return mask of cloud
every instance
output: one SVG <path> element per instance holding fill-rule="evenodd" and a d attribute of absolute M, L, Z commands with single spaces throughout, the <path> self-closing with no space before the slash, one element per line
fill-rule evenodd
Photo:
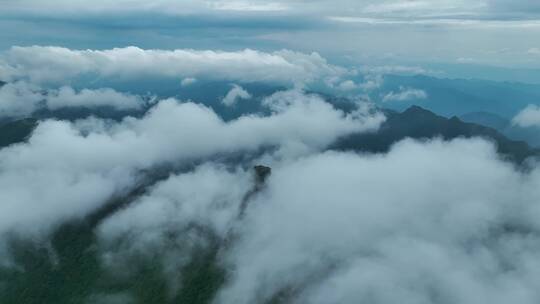
<path fill-rule="evenodd" d="M 302 50 L 316 50 L 321 53 L 383 59 L 382 54 L 399 51 L 397 63 L 416 62 L 431 63 L 435 62 L 455 63 L 455 59 L 460 57 L 477 59 L 479 64 L 497 65 L 501 62 L 515 67 L 534 64 L 531 58 L 520 57 L 515 54 L 483 54 L 482 49 L 501 49 L 508 46 L 502 39 L 486 39 L 486 31 L 497 37 L 510 33 L 518 45 L 528 45 L 538 36 L 540 11 L 535 3 L 519 1 L 459 0 L 420 1 L 328 0 L 309 2 L 292 0 L 284 1 L 167 1 L 116 1 L 112 3 L 100 1 L 90 4 L 79 1 L 54 0 L 50 1 L 23 0 L 1 2 L 0 7 L 6 26 L 17 28 L 17 33 L 3 33 L 3 49 L 13 45 L 56 44 L 60 41 L 66 46 L 82 48 L 98 48 L 134 45 L 156 48 L 171 48 L 171 39 L 194 48 L 231 49 L 232 41 L 236 47 L 270 49 L 288 48 Z M 440 48 L 426 50 L 424 43 L 447 35 L 458 36 L 467 41 L 459 50 L 454 48 L 450 39 L 442 39 Z M 98 34 L 104 29 L 113 29 L 123 34 L 112 37 Z M 363 32 L 369 44 L 354 38 L 359 29 Z M 392 36 L 382 40 L 377 40 L 381 35 Z M 83 42 L 75 37 L 88 36 Z M 388 31 L 397 27 L 400 31 Z M 218 28 L 218 32 L 208 31 Z"/>
<path fill-rule="evenodd" d="M 363 17 L 333 16 L 329 16 L 327 19 L 335 22 L 347 24 L 361 24 L 395 26 L 424 26 L 444 28 L 458 28 L 481 29 L 502 29 L 506 28 L 519 29 L 536 29 L 540 27 L 540 22 L 536 20 L 525 19 L 521 20 L 495 19 L 476 19 L 474 18 L 468 19 L 457 16 L 453 18 L 444 17 L 440 18 L 434 17 L 418 18 L 422 16 L 416 16 L 417 18 L 395 18 L 379 17 L 381 18 Z"/>
<path fill-rule="evenodd" d="M 290 8 L 286 4 L 277 2 L 257 3 L 246 1 L 219 1 L 211 3 L 211 8 L 218 10 L 232 11 L 251 12 L 273 12 L 286 11 Z"/>
<path fill-rule="evenodd" d="M 538 169 L 530 173 L 519 173 L 509 164 L 500 161 L 492 145 L 480 139 L 459 139 L 448 142 L 437 140 L 426 143 L 406 140 L 398 144 L 386 155 L 361 155 L 330 152 L 311 156 L 294 161 L 273 164 L 273 172 L 266 189 L 252 201 L 244 222 L 237 225 L 239 240 L 233 247 L 227 249 L 224 261 L 231 273 L 231 280 L 220 291 L 215 303 L 263 303 L 278 295 L 292 303 L 355 303 L 362 302 L 385 303 L 479 302 L 502 303 L 517 300 L 521 303 L 536 303 L 539 297 L 535 285 L 540 276 L 537 267 L 540 263 L 536 253 L 540 247 L 535 218 L 540 210 L 536 203 L 540 197 L 535 185 L 540 177 Z"/>
<path fill-rule="evenodd" d="M 136 251 L 154 250 L 162 246 L 167 237 L 166 232 L 171 230 L 180 231 L 185 231 L 195 222 L 216 232 L 223 238 L 230 227 L 231 222 L 237 217 L 240 203 L 244 195 L 251 187 L 251 176 L 249 172 L 239 169 L 234 171 L 228 170 L 225 166 L 209 162 L 197 167 L 194 171 L 182 174 L 173 175 L 166 180 L 158 184 L 147 194 L 138 199 L 127 208 L 107 219 L 99 228 L 99 235 L 101 239 L 101 244 L 106 251 L 127 235 L 135 235 L 137 241 L 128 243 L 128 251 Z M 115 254 L 120 256 L 126 252 L 119 252 Z"/>
<path fill-rule="evenodd" d="M 435 2 L 422 0 L 405 1 L 389 0 L 380 1 L 370 0 L 339 0 L 335 1 L 325 0 L 320 0 L 308 3 L 303 1 L 290 0 L 274 1 L 251 0 L 247 1 L 240 0 L 230 1 L 215 0 L 205 1 L 185 0 L 180 2 L 171 0 L 167 0 L 151 2 L 139 0 L 123 0 L 112 2 L 99 0 L 89 4 L 82 1 L 53 0 L 46 3 L 35 0 L 20 0 L 15 2 L 11 1 L 1 3 L 0 7 L 3 11 L 13 13 L 30 13 L 46 15 L 57 15 L 72 13 L 78 14 L 89 13 L 127 13 L 148 12 L 178 15 L 209 14 L 218 14 L 222 11 L 233 11 L 246 14 L 267 13 L 285 13 L 296 16 L 301 15 L 324 16 L 330 14 L 340 14 L 352 16 L 380 16 L 405 18 L 438 17 L 468 17 L 481 19 L 481 17 L 502 18 L 507 15 L 515 15 L 527 13 L 533 15 L 540 11 L 540 6 L 533 0 L 506 1 L 502 0 L 440 0 Z"/>
<path fill-rule="evenodd" d="M 129 206 L 106 219 L 97 229 L 98 243 L 97 243 L 106 272 L 118 278 L 124 278 L 135 275 L 140 263 L 132 264 L 133 259 L 141 261 L 141 257 L 145 258 L 152 257 L 153 265 L 162 272 L 169 286 L 169 296 L 177 294 L 180 283 L 185 274 L 186 265 L 190 263 L 194 255 L 199 255 L 212 249 L 216 241 L 226 239 L 234 219 L 238 217 L 238 210 L 245 194 L 252 186 L 252 173 L 239 169 L 232 170 L 222 165 L 208 162 L 189 172 L 171 176 L 166 180 L 157 184 L 145 195 L 132 202 Z"/>
<path fill-rule="evenodd" d="M 526 128 L 536 126 L 540 126 L 540 107 L 535 105 L 529 105 L 515 116 L 512 120 L 512 124 L 515 125 Z"/>
<path fill-rule="evenodd" d="M 0 194 L 0 234 L 11 232 L 38 234 L 45 233 L 57 223 L 67 219 L 79 218 L 102 205 L 113 196 L 120 195 L 131 188 L 141 176 L 141 170 L 147 170 L 159 165 L 180 164 L 232 153 L 256 151 L 262 148 L 275 147 L 279 155 L 286 156 L 297 155 L 323 149 L 340 137 L 349 134 L 377 129 L 384 118 L 381 114 L 373 115 L 359 111 L 346 114 L 314 95 L 306 95 L 297 91 L 278 93 L 264 102 L 271 113 L 267 116 L 244 116 L 226 123 L 208 107 L 190 102 L 183 103 L 173 99 L 162 100 L 152 107 L 146 115 L 141 118 L 126 117 L 122 122 L 111 122 L 94 118 L 72 123 L 64 121 L 47 120 L 40 123 L 27 142 L 0 149 L 0 188 L 4 189 Z"/>
<path fill-rule="evenodd" d="M 383 75 L 379 74 L 367 74 L 364 78 L 364 82 L 359 85 L 363 90 L 367 91 L 371 91 L 379 88 L 383 85 L 384 81 Z"/>
<path fill-rule="evenodd" d="M 188 78 L 184 78 L 181 82 L 181 86 L 184 87 L 186 87 L 191 85 L 197 82 L 197 79 L 189 77 Z"/>
<path fill-rule="evenodd" d="M 456 61 L 459 63 L 465 64 L 474 63 L 476 60 L 473 58 L 464 57 L 461 57 L 456 59 Z"/>
<path fill-rule="evenodd" d="M 44 96 L 39 91 L 39 87 L 23 82 L 16 82 L 14 83 L 8 83 L 0 87 L 0 117 L 21 117 L 29 115 L 39 108 L 40 103 L 44 103 Z"/>
<path fill-rule="evenodd" d="M 105 13 L 136 13 L 145 12 L 162 13 L 178 15 L 184 15 L 216 11 L 258 12 L 277 12 L 284 11 L 288 9 L 286 2 L 251 1 L 231 1 L 213 0 L 207 1 L 185 0 L 180 2 L 172 0 L 164 0 L 152 2 L 137 0 L 120 0 L 113 2 L 98 0 L 91 5 L 82 1 L 77 1 L 55 0 L 45 3 L 33 0 L 23 0 L 16 2 L 4 2 L 0 4 L 1 9 L 9 12 L 43 14 L 48 15 L 92 13 L 92 14 Z"/>
<path fill-rule="evenodd" d="M 422 67 L 418 66 L 413 66 L 391 65 L 387 65 L 383 66 L 372 66 L 374 67 L 366 66 L 361 69 L 367 73 L 376 74 L 387 74 L 408 75 L 436 75 L 442 73 L 435 71 L 426 69 Z"/>
<path fill-rule="evenodd" d="M 399 91 L 397 92 L 390 92 L 383 97 L 382 100 L 383 102 L 400 101 L 416 100 L 425 99 L 429 96 L 427 94 L 425 91 L 417 89 L 404 87 L 400 87 Z"/>
<path fill-rule="evenodd" d="M 195 164 L 193 168 L 171 174 L 98 226 L 99 250 L 106 272 L 133 275 L 129 255 L 152 257 L 152 265 L 161 265 L 171 283 L 181 281 L 182 271 L 197 250 L 210 248 L 209 242 L 216 242 L 219 248 L 215 263 L 226 272 L 226 281 L 219 289 L 215 303 L 264 303 L 278 296 L 291 303 L 429 303 L 433 302 L 486 303 L 537 303 L 539 298 L 536 286 L 540 276 L 538 207 L 540 174 L 538 164 L 532 162 L 529 170 L 520 170 L 500 159 L 493 144 L 481 139 L 415 141 L 408 139 L 395 144 L 387 154 L 363 154 L 323 151 L 335 139 L 350 133 L 375 130 L 384 118 L 380 114 L 370 115 L 360 109 L 347 114 L 335 109 L 318 96 L 293 90 L 276 93 L 262 101 L 270 114 L 266 116 L 250 115 L 226 122 L 210 109 L 198 104 L 170 99 L 159 101 L 141 118 L 126 117 L 123 121 L 114 122 L 93 118 L 73 123 L 49 120 L 40 123 L 28 142 L 0 149 L 0 234 L 15 232 L 22 235 L 44 234 L 60 222 L 84 216 L 110 199 L 131 189 L 146 171 L 163 164 Z M 238 211 L 245 196 L 254 185 L 249 167 L 261 162 L 272 167 L 272 173 L 258 193 L 251 196 L 244 217 L 238 217 Z M 258 151 L 273 146 L 243 163 L 220 162 L 218 156 Z M 91 297 L 96 301 L 111 296 L 98 294 Z M 129 294 L 122 293 L 120 299 L 131 298 Z"/>
<path fill-rule="evenodd" d="M 527 52 L 528 54 L 533 55 L 540 55 L 540 48 L 530 48 Z"/>
<path fill-rule="evenodd" d="M 329 88 L 334 89 L 340 91 L 350 91 L 355 90 L 359 88 L 363 88 L 361 84 L 360 86 L 354 81 L 349 79 L 345 80 L 343 80 L 339 77 L 335 76 L 331 76 L 324 79 L 324 84 Z M 357 72 L 353 71 L 352 70 L 351 74 L 355 74 Z"/>
<path fill-rule="evenodd" d="M 237 84 L 233 84 L 231 89 L 222 100 L 223 104 L 230 107 L 231 106 L 235 105 L 238 100 L 241 99 L 249 99 L 252 97 L 250 93 Z"/>
<path fill-rule="evenodd" d="M 482 2 L 475 0 L 471 1 L 455 0 L 440 0 L 436 2 L 419 0 L 415 0 L 406 2 L 400 1 L 381 1 L 378 3 L 372 1 L 372 4 L 367 4 L 362 10 L 365 14 L 384 15 L 389 15 L 405 17 L 413 15 L 414 16 L 427 16 L 432 15 L 436 16 L 444 12 L 447 14 L 452 13 L 457 15 L 458 14 L 468 10 L 475 10 L 482 6 Z"/>
<path fill-rule="evenodd" d="M 185 50 L 145 50 L 135 47 L 116 48 L 108 50 L 75 50 L 59 47 L 31 46 L 33 47 L 13 47 L 2 56 L 6 72 L 11 71 L 11 79 L 27 78 L 33 83 L 50 84 L 67 83 L 77 78 L 85 77 L 85 82 L 89 79 L 128 80 L 139 80 L 150 77 L 165 78 L 198 79 L 246 82 L 266 82 L 292 86 L 308 84 L 328 76 L 339 76 L 347 74 L 347 70 L 330 64 L 317 53 L 307 54 L 285 50 L 269 53 L 247 49 L 237 52 Z"/>
<path fill-rule="evenodd" d="M 82 107 L 87 108 L 108 106 L 120 110 L 133 110 L 140 109 L 145 103 L 139 96 L 132 95 L 121 93 L 109 88 L 98 89 L 96 90 L 84 89 L 79 92 L 77 92 L 70 87 L 63 86 L 57 91 L 47 96 L 47 106 L 52 110 L 69 107 Z"/>
<path fill-rule="evenodd" d="M 44 89 L 36 85 L 23 81 L 19 81 L 12 83 L 8 83 L 0 87 L 0 118 L 15 118 L 31 116 L 35 111 L 43 109 L 52 110 L 57 110 L 63 108 L 86 108 L 90 109 L 100 107 L 109 107 L 118 110 L 138 110 L 148 103 L 138 96 L 119 92 L 109 88 L 104 88 L 92 90 L 87 88 L 77 92 L 72 87 L 64 86 L 59 89 Z"/>
<path fill-rule="evenodd" d="M 348 80 L 341 82 L 339 85 L 339 89 L 341 90 L 348 91 L 353 90 L 357 88 L 357 86 L 354 81 L 350 80 Z"/>
<path fill-rule="evenodd" d="M 189 172 L 172 176 L 157 185 L 133 204 L 110 218 L 99 227 L 102 254 L 113 272 L 118 265 L 125 265 L 126 255 L 158 252 L 158 263 L 175 263 L 180 270 L 195 252 L 190 250 L 197 244 L 204 246 L 208 240 L 189 232 L 189 227 L 207 227 L 220 245 L 218 262 L 227 272 L 227 279 L 213 303 L 264 303 L 278 296 L 288 303 L 355 303 L 367 301 L 378 303 L 486 302 L 501 303 L 517 300 L 524 304 L 537 302 L 536 281 L 540 279 L 538 251 L 540 242 L 537 222 L 540 172 L 536 166 L 529 172 L 523 172 L 500 160 L 492 144 L 482 139 L 435 140 L 423 142 L 408 139 L 396 144 L 388 154 L 368 155 L 337 152 L 312 153 L 298 158 L 266 156 L 262 157 L 273 169 L 264 189 L 251 199 L 243 219 L 237 217 L 240 200 L 252 183 L 249 173 L 241 166 L 230 168 L 210 161 Z M 174 260 L 164 253 L 173 251 Z"/>

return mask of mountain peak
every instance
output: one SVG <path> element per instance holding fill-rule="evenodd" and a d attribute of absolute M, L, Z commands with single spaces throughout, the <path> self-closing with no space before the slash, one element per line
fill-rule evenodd
<path fill-rule="evenodd" d="M 404 111 L 402 113 L 403 115 L 408 116 L 420 116 L 418 115 L 424 116 L 428 116 L 426 115 L 433 116 L 437 116 L 436 114 L 426 109 L 416 105 L 412 105 Z"/>
<path fill-rule="evenodd" d="M 417 105 L 412 105 L 403 112 L 404 113 L 424 113 L 428 112 L 431 113 L 430 111 L 421 107 Z"/>
<path fill-rule="evenodd" d="M 253 169 L 255 173 L 256 181 L 258 185 L 264 183 L 269 175 L 271 174 L 271 168 L 266 166 L 261 165 L 257 165 L 253 167 Z"/>
<path fill-rule="evenodd" d="M 458 123 L 462 123 L 461 119 L 460 118 L 456 116 L 452 116 L 449 120 L 451 122 Z"/>

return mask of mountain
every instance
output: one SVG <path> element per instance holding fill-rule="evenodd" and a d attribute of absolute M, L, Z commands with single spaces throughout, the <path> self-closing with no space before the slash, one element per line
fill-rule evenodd
<path fill-rule="evenodd" d="M 422 90 L 426 93 L 427 98 L 420 100 L 403 100 L 381 103 L 381 106 L 395 110 L 402 111 L 413 105 L 417 105 L 446 117 L 459 116 L 473 112 L 489 112 L 505 118 L 510 119 L 529 104 L 540 104 L 540 85 L 519 83 L 501 82 L 472 79 L 457 79 L 439 78 L 419 75 L 415 76 L 408 76 L 386 75 L 382 86 L 370 94 L 371 100 L 380 100 L 382 96 L 390 92 L 399 92 L 401 88 L 412 88 Z"/>
<path fill-rule="evenodd" d="M 525 141 L 530 145 L 536 148 L 540 148 L 540 127 L 533 126 L 529 127 L 521 127 L 517 125 L 513 125 L 511 124 L 508 128 L 504 130 L 504 134 L 510 138 L 517 140 L 521 140 Z"/>
<path fill-rule="evenodd" d="M 473 112 L 460 116 L 460 119 L 466 122 L 474 123 L 490 127 L 497 130 L 509 138 L 514 140 L 527 142 L 531 146 L 536 148 L 540 147 L 540 127 L 522 127 L 511 123 L 511 121 L 500 116 L 489 112 Z"/>
<path fill-rule="evenodd" d="M 465 122 L 478 124 L 492 128 L 497 130 L 500 132 L 504 132 L 504 130 L 510 126 L 510 121 L 498 115 L 489 112 L 482 111 L 478 112 L 473 112 L 469 113 L 459 116 L 460 119 Z"/>
<path fill-rule="evenodd" d="M 473 137 L 482 137 L 491 140 L 496 144 L 498 152 L 504 157 L 517 163 L 521 163 L 528 157 L 539 155 L 540 151 L 530 148 L 526 142 L 510 140 L 495 129 L 477 124 L 464 122 L 455 116 L 449 119 L 434 113 L 418 106 L 413 106 L 400 113 L 392 110 L 385 110 L 387 119 L 378 132 L 366 134 L 355 134 L 341 139 L 331 148 L 339 150 L 350 150 L 375 153 L 382 152 L 387 152 L 394 143 L 406 138 L 423 139 L 428 139 L 437 137 L 441 137 L 446 140 L 462 137 L 468 138 Z"/>
<path fill-rule="evenodd" d="M 24 141 L 31 133 L 37 125 L 37 120 L 32 118 L 23 119 L 7 122 L 0 124 L 0 148 L 8 146 L 12 144 Z"/>

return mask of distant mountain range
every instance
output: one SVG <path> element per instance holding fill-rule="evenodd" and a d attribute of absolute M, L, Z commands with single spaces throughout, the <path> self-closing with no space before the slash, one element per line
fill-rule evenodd
<path fill-rule="evenodd" d="M 473 112 L 460 116 L 460 119 L 466 122 L 475 123 L 493 128 L 508 137 L 515 140 L 525 141 L 533 147 L 538 148 L 540 147 L 540 127 L 522 127 L 512 124 L 511 120 L 489 112 Z"/>
<path fill-rule="evenodd" d="M 510 126 L 510 120 L 495 114 L 489 112 L 482 111 L 478 112 L 473 112 L 469 113 L 459 116 L 462 121 L 467 122 L 474 123 L 486 126 L 497 130 L 502 132 Z"/>
<path fill-rule="evenodd" d="M 468 113 L 481 112 L 493 113 L 506 119 L 510 119 L 529 104 L 540 105 L 540 85 L 468 79 L 450 79 L 425 76 L 406 76 L 386 75 L 381 87 L 369 94 L 372 100 L 381 101 L 381 96 L 389 92 L 398 92 L 400 87 L 424 90 L 428 98 L 393 101 L 380 103 L 382 107 L 401 111 L 413 105 L 417 105 L 444 116 L 448 117 L 455 116 L 459 117 Z"/>
<path fill-rule="evenodd" d="M 401 113 L 391 110 L 385 110 L 387 120 L 381 127 L 378 132 L 372 133 L 364 133 L 352 135 L 341 139 L 333 146 L 333 149 L 360 151 L 377 153 L 382 152 L 387 152 L 393 144 L 405 138 L 424 139 L 428 139 L 440 137 L 446 140 L 462 137 L 466 138 L 477 137 L 485 138 L 492 141 L 496 144 L 498 152 L 504 157 L 519 164 L 529 157 L 540 155 L 540 150 L 532 148 L 524 141 L 519 141 L 511 140 L 493 128 L 478 124 L 465 122 L 455 116 L 449 119 L 434 113 L 418 106 L 412 106 Z"/>

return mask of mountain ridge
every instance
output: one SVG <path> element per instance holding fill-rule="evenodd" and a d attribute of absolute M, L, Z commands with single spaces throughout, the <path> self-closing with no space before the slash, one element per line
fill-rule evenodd
<path fill-rule="evenodd" d="M 475 137 L 487 138 L 495 143 L 497 148 L 497 152 L 510 160 L 520 164 L 530 157 L 538 156 L 540 151 L 532 148 L 524 141 L 511 140 L 495 129 L 474 123 L 463 122 L 459 117 L 455 116 L 448 118 L 438 115 L 424 108 L 417 105 L 413 105 L 402 112 L 398 112 L 393 110 L 383 110 L 387 118 L 378 131 L 373 133 L 354 134 L 339 140 L 333 145 L 332 149 L 375 153 L 388 152 L 391 147 L 394 143 L 406 138 L 423 139 L 428 139 L 440 137 L 446 140 L 462 137 L 468 138 Z"/>

